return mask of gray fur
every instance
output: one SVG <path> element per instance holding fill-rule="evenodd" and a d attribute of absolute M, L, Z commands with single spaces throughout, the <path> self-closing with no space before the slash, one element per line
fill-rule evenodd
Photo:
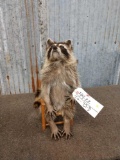
<path fill-rule="evenodd" d="M 73 90 L 79 86 L 80 85 L 77 70 L 77 61 L 75 57 L 74 56 L 70 40 L 65 42 L 57 43 L 49 39 L 47 42 L 47 46 L 45 60 L 43 67 L 41 71 L 41 93 L 40 97 L 45 101 L 47 109 L 46 110 L 46 118 L 48 122 L 48 123 L 53 125 L 53 122 L 55 118 L 55 112 L 57 111 L 61 111 L 64 118 L 64 119 L 68 120 L 67 123 L 74 117 L 75 111 L 75 105 L 72 95 Z M 64 55 L 60 49 L 59 45 L 63 45 L 69 54 L 69 58 L 68 58 Z M 58 46 L 56 51 L 53 51 L 53 49 L 51 49 L 50 57 L 47 56 L 49 50 L 52 45 Z M 53 135 L 54 133 L 53 128 L 55 128 L 56 127 L 51 127 L 52 129 Z M 68 42 L 70 43 L 65 43 Z"/>

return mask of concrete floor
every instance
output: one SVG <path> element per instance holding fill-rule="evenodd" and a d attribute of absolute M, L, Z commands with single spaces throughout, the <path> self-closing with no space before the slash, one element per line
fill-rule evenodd
<path fill-rule="evenodd" d="M 62 137 L 59 141 L 55 141 L 50 138 L 50 131 L 49 127 L 43 132 L 41 128 L 41 121 L 40 116 L 37 112 L 32 106 L 34 98 L 34 94 L 26 94 L 16 95 L 0 96 L 0 160 L 65 160 L 113 160 L 120 160 L 120 86 L 108 86 L 106 87 L 101 87 L 85 89 L 88 93 L 105 106 L 103 109 L 95 119 L 90 116 L 84 109 L 78 105 L 76 107 L 76 115 L 74 120 L 74 124 L 72 130 L 74 135 L 69 141 Z"/>

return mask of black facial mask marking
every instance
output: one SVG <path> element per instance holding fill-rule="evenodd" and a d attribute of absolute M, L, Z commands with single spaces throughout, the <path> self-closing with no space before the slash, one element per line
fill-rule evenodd
<path fill-rule="evenodd" d="M 65 56 L 68 60 L 69 57 L 69 54 L 66 48 L 63 47 L 65 46 L 59 46 L 61 50 L 61 51 Z M 51 52 L 54 47 L 53 45 L 49 48 L 47 56 L 49 60 L 50 57 L 50 54 Z"/>
<path fill-rule="evenodd" d="M 69 53 L 68 53 L 66 48 L 63 47 L 65 46 L 60 46 L 61 52 L 67 57 L 65 58 L 69 58 Z"/>
<path fill-rule="evenodd" d="M 50 58 L 50 54 L 52 49 L 52 46 L 48 51 L 48 56 L 47 54 L 48 60 Z"/>

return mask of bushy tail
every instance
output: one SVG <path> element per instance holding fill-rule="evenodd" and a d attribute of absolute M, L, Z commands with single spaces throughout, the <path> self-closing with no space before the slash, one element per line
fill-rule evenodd
<path fill-rule="evenodd" d="M 40 102 L 41 96 L 41 90 L 39 89 L 38 88 L 35 94 L 35 98 L 34 105 L 33 103 L 34 108 L 39 108 L 41 104 Z"/>

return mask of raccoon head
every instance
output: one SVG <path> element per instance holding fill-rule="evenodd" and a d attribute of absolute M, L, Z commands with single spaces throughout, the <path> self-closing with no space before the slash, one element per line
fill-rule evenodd
<path fill-rule="evenodd" d="M 50 39 L 48 39 L 47 42 L 47 59 L 50 61 L 62 61 L 60 60 L 65 61 L 69 59 L 70 59 L 70 57 L 72 53 L 72 49 L 71 40 L 68 40 L 64 42 L 55 42 Z"/>

